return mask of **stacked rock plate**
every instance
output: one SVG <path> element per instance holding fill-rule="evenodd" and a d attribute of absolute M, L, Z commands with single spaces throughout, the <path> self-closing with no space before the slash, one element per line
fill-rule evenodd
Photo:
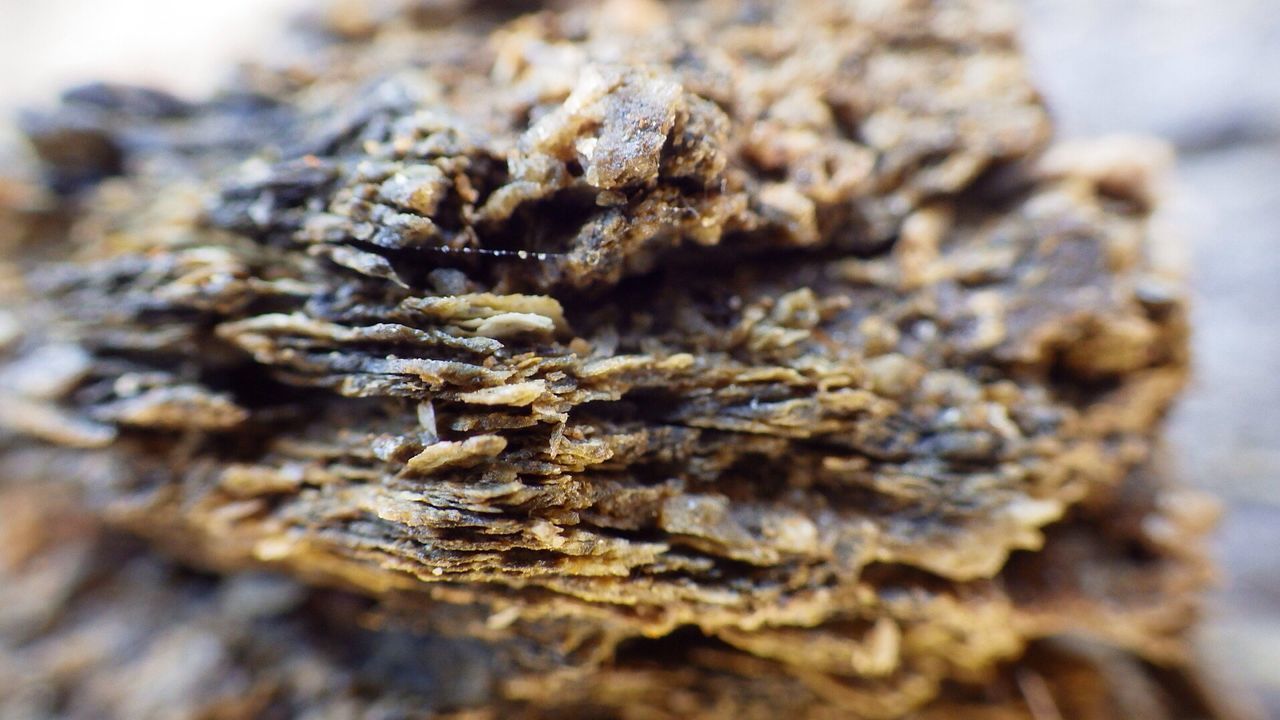
<path fill-rule="evenodd" d="M 221 718 L 1173 718 L 1216 717 L 1185 638 L 1210 571 L 1199 547 L 1214 505 L 1165 481 L 1157 445 L 1158 423 L 1187 376 L 1185 307 L 1173 254 L 1148 222 L 1158 199 L 1161 150 L 1136 141 L 1059 145 L 1015 43 L 1016 13 L 999 1 L 614 2 L 340 4 L 303 21 L 297 58 L 244 69 L 219 95 L 198 101 L 111 83 L 72 89 L 58 107 L 23 117 L 31 157 L 1 185 L 0 482 L 6 518 L 0 561 L 0 717 Z"/>

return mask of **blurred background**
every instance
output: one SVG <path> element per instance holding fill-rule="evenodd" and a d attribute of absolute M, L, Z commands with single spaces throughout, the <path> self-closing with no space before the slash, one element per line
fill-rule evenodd
<path fill-rule="evenodd" d="M 1183 479 L 1222 497 L 1228 510 L 1216 546 L 1225 569 L 1224 583 L 1211 603 L 1201 642 L 1219 676 L 1254 693 L 1274 717 L 1280 717 L 1280 31 L 1280 0 L 1026 0 L 1024 39 L 1034 74 L 1066 138 L 1137 132 L 1163 137 L 1178 149 L 1179 164 L 1170 193 L 1168 219 L 1190 249 L 1194 295 L 1196 370 L 1194 383 L 1173 415 L 1167 438 Z M 96 78 L 155 85 L 188 96 L 215 88 L 232 61 L 274 55 L 284 25 L 306 0 L 224 0 L 198 3 L 155 0 L 0 0 L 0 145 L 10 133 L 17 108 L 51 103 L 61 87 Z"/>
<path fill-rule="evenodd" d="M 1174 411 L 1166 437 L 1183 480 L 1218 494 L 1228 509 L 1215 548 L 1225 567 L 1224 583 L 1210 607 L 1211 616 L 1203 629 L 1203 647 L 1219 677 L 1253 689 L 1272 717 L 1280 718 L 1280 77 L 1280 0 L 1027 0 L 1024 37 L 1034 74 L 1064 134 L 1075 137 L 1124 132 L 1163 136 L 1178 149 L 1178 167 L 1169 199 L 1168 218 L 1192 252 L 1194 382 Z"/>

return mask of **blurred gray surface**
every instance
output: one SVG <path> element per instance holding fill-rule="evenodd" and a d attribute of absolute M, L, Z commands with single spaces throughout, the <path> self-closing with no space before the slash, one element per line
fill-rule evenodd
<path fill-rule="evenodd" d="M 1172 140 L 1183 148 L 1236 144 L 1242 140 L 1269 136 L 1280 130 L 1280 85 L 1275 76 L 1280 64 L 1280 3 L 1275 0 L 1026 0 L 1028 22 L 1025 34 L 1042 87 L 1067 133 L 1090 135 L 1120 129 L 1152 133 Z"/>

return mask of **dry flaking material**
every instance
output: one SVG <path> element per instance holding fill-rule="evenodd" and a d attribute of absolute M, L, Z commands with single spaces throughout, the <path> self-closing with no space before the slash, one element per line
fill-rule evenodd
<path fill-rule="evenodd" d="M 783 713 L 819 718 L 888 713 L 897 701 L 883 692 L 792 669 L 785 664 L 691 632 L 628 643 L 604 666 L 589 673 L 529 676 L 512 666 L 509 657 L 547 652 L 574 632 L 477 638 L 454 627 L 428 628 L 422 619 L 450 613 L 450 606 L 387 609 L 350 593 L 310 588 L 277 576 L 240 572 L 214 577 L 185 570 L 145 552 L 137 542 L 106 530 L 65 482 L 47 480 L 37 485 L 5 482 L 0 491 L 6 512 L 0 561 L 0 715 L 7 717 L 217 717 L 385 717 L 508 718 L 512 717 L 771 718 Z M 1035 641 L 1016 661 L 983 672 L 980 681 L 948 682 L 915 718 L 1010 718 L 1040 720 L 1055 709 L 1061 717 L 1109 719 L 1213 716 L 1196 679 L 1176 664 L 1147 664 L 1116 638 L 1156 622 L 1172 628 L 1184 621 L 1178 603 L 1150 601 L 1185 591 L 1187 554 L 1150 546 L 1163 560 L 1108 557 L 1107 543 L 1147 543 L 1133 534 L 1140 523 L 1163 523 L 1181 540 L 1199 531 L 1186 517 L 1150 506 L 1159 481 L 1136 476 L 1107 519 L 1085 518 L 1052 531 L 1054 581 L 1029 577 L 1044 565 L 1028 555 L 1005 572 L 1014 581 L 1028 573 L 1019 619 L 1028 624 L 1081 623 L 1073 614 L 1085 611 L 1098 633 L 1090 638 L 1073 632 Z M 859 657 L 869 670 L 894 642 L 892 632 L 846 623 L 824 641 L 818 632 L 787 640 L 814 653 L 855 634 L 876 636 Z M 26 450 L 7 455 L 6 478 L 27 462 L 81 477 L 93 475 L 96 462 Z M 946 612 L 964 615 L 952 602 Z"/>
<path fill-rule="evenodd" d="M 32 672 L 70 697 L 118 716 L 291 713 L 289 702 L 340 715 L 418 710 L 651 717 L 816 716 L 1035 717 L 1072 702 L 1072 717 L 1126 717 L 1132 701 L 1173 718 L 1200 716 L 1185 635 L 1208 571 L 1197 547 L 1213 509 L 1150 472 L 1157 423 L 1186 376 L 1186 331 L 1180 284 L 1148 228 L 1159 158 L 1124 145 L 1048 151 L 1051 129 L 1012 40 L 1013 16 L 1002 2 L 551 3 L 541 10 L 491 3 L 340 4 L 310 30 L 316 46 L 299 65 L 250 69 L 224 95 L 196 104 L 148 90 L 98 84 L 70 92 L 59 109 L 25 119 L 43 181 L 13 179 L 0 188 L 8 246 L 0 286 L 16 315 L 1 338 L 0 408 L 5 480 L 80 497 L 61 510 L 132 535 L 222 578 L 194 578 L 131 547 L 128 572 L 101 588 L 69 570 L 47 607 L 153 637 L 157 618 L 113 615 L 153 603 L 204 644 L 209 665 L 171 698 L 97 698 L 117 655 L 61 680 L 57 663 Z M 209 604 L 259 581 L 297 601 L 250 619 Z M 257 706 L 211 710 L 240 678 L 276 663 Z M 56 619 L 6 648 L 8 657 L 72 642 Z M 139 683 L 189 651 L 136 645 Z M 257 625 L 279 634 L 276 661 L 254 651 Z M 1146 692 L 1118 697 L 1112 674 L 1137 678 Z M 236 579 L 247 569 L 280 571 L 298 582 Z M 328 657 L 321 645 L 369 647 L 367 657 Z M 473 658 L 449 669 L 440 656 Z"/>

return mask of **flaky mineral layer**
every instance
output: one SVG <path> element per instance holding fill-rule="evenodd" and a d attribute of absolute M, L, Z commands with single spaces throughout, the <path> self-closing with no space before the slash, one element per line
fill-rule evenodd
<path fill-rule="evenodd" d="M 1151 679 L 1154 706 L 1181 718 L 1185 637 L 1207 569 L 1196 547 L 1213 510 L 1148 472 L 1158 422 L 1186 376 L 1186 330 L 1180 283 L 1149 227 L 1160 157 L 1144 145 L 1049 146 L 1050 128 L 1012 39 L 1013 17 L 1003 2 L 639 2 L 495 4 L 342 5 L 308 36 L 315 45 L 298 65 L 250 69 L 223 95 L 197 104 L 145 89 L 98 85 L 70 92 L 59 109 L 25 119 L 43 180 L 0 186 L 8 261 L 0 278 L 13 317 L 0 326 L 0 438 L 5 478 L 69 493 L 88 527 L 102 522 L 211 572 L 271 569 L 293 577 L 269 592 L 317 599 L 210 629 L 213 644 L 244 644 L 249 620 L 279 631 L 290 662 L 305 663 L 358 628 L 307 630 L 314 618 L 355 606 L 393 629 L 360 641 L 401 659 L 400 643 L 476 655 L 464 679 L 399 689 L 400 664 L 373 673 L 359 701 L 298 688 L 286 669 L 271 679 L 312 705 L 432 697 L 431 709 L 486 707 L 496 713 L 616 713 L 638 717 L 819 716 L 1036 717 L 1074 682 L 1099 699 L 1071 717 L 1125 717 L 1104 679 L 1113 667 Z M 132 548 L 162 587 L 139 589 L 116 576 L 91 615 L 151 602 L 195 623 L 242 580 L 194 580 Z M 278 662 L 252 659 L 193 678 L 188 711 L 251 668 Z M 105 669 L 62 681 L 84 703 Z M 51 607 L 99 602 L 75 580 Z M 50 652 L 70 641 L 50 625 Z"/>
<path fill-rule="evenodd" d="M 198 717 L 441 718 L 466 719 L 565 717 L 688 718 L 849 717 L 850 706 L 872 713 L 882 697 L 811 674 L 791 672 L 781 663 L 690 632 L 627 644 L 605 668 L 550 684 L 544 676 L 522 677 L 500 658 L 505 651 L 546 652 L 528 638 L 510 634 L 501 643 L 423 628 L 420 615 L 387 610 L 349 593 L 310 589 L 286 579 L 248 572 L 210 578 L 144 553 L 137 542 L 105 530 L 65 483 L 46 480 L 38 485 L 4 482 L 0 490 L 7 521 L 0 528 L 0 718 Z M 1042 720 L 1047 712 L 1088 720 L 1191 718 L 1215 716 L 1196 678 L 1177 669 L 1145 663 L 1111 639 L 1161 615 L 1178 618 L 1178 604 L 1169 600 L 1187 586 L 1167 584 L 1190 555 L 1150 559 L 1169 549 L 1143 545 L 1150 555 L 1106 558 L 1108 543 L 1144 545 L 1136 530 L 1140 523 L 1162 523 L 1179 538 L 1194 537 L 1199 529 L 1151 507 L 1152 491 L 1163 486 L 1154 476 L 1135 477 L 1104 519 L 1087 518 L 1052 531 L 1054 580 L 1037 579 L 1025 586 L 1037 599 L 1025 598 L 1036 623 L 1071 623 L 1070 613 L 1088 612 L 1099 636 L 1037 640 L 1016 662 L 983 672 L 981 682 L 947 683 L 936 699 L 911 717 Z M 25 463 L 47 462 L 50 469 L 80 473 L 69 458 L 34 457 L 23 451 L 9 453 L 3 469 L 9 479 Z M 1007 572 L 1012 577 L 1044 567 L 1028 555 Z"/>

